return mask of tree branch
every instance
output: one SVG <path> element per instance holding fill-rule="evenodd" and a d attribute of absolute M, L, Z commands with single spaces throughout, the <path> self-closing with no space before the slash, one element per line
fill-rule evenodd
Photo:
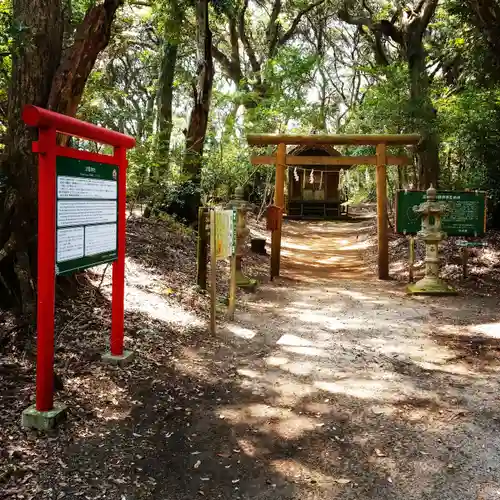
<path fill-rule="evenodd" d="M 268 49 L 268 54 L 271 58 L 275 51 L 276 47 L 278 43 L 278 31 L 279 25 L 277 21 L 279 15 L 281 10 L 281 0 L 274 0 L 273 6 L 268 25 L 266 32 L 267 45 Z"/>
<path fill-rule="evenodd" d="M 365 26 L 374 32 L 378 32 L 389 38 L 390 38 L 400 45 L 404 45 L 404 39 L 402 31 L 392 22 L 384 19 L 375 23 L 372 18 L 363 16 L 357 17 L 352 16 L 349 12 L 347 2 L 344 2 L 343 8 L 338 11 L 338 17 L 343 21 L 349 24 L 362 27 Z M 439 0 L 429 0 L 436 3 Z"/>
<path fill-rule="evenodd" d="M 231 49 L 231 62 L 234 67 L 240 68 L 239 42 L 238 34 L 237 29 L 235 17 L 231 16 L 229 18 L 229 26 Z"/>
<path fill-rule="evenodd" d="M 244 0 L 243 8 L 240 13 L 239 20 L 239 35 L 247 55 L 249 59 L 252 70 L 255 73 L 259 73 L 261 68 L 260 63 L 257 58 L 254 50 L 246 33 L 245 26 L 245 15 L 248 5 L 249 0 Z"/>
<path fill-rule="evenodd" d="M 374 24 L 371 17 L 366 17 L 362 16 L 358 17 L 354 17 L 349 13 L 348 8 L 347 2 L 344 2 L 343 7 L 337 12 L 339 19 L 349 24 L 362 27 L 365 26 L 372 30 L 374 29 Z"/>
<path fill-rule="evenodd" d="M 278 46 L 282 46 L 286 44 L 295 34 L 298 26 L 304 15 L 305 15 L 311 11 L 325 2 L 325 0 L 318 0 L 311 4 L 306 8 L 299 12 L 293 21 L 291 26 L 278 41 Z"/>
<path fill-rule="evenodd" d="M 242 78 L 241 74 L 241 70 L 240 66 L 235 64 L 214 44 L 212 44 L 212 52 L 214 57 L 219 64 L 223 67 L 226 72 L 228 77 L 237 85 L 239 84 Z"/>
<path fill-rule="evenodd" d="M 421 8 L 420 21 L 420 32 L 422 35 L 427 28 L 431 20 L 434 15 L 439 2 L 439 0 L 422 0 L 420 3 Z"/>
<path fill-rule="evenodd" d="M 363 0 L 362 3 L 364 9 L 367 10 L 371 17 L 373 18 L 374 13 L 373 12 L 373 11 L 369 6 L 366 1 L 367 0 Z"/>

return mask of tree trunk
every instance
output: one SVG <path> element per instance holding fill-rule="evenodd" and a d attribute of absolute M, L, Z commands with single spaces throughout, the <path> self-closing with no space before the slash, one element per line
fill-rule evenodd
<path fill-rule="evenodd" d="M 29 321 L 34 315 L 34 284 L 33 279 L 36 263 L 37 179 L 37 166 L 31 148 L 32 141 L 36 139 L 36 131 L 25 126 L 21 117 L 22 110 L 26 104 L 33 104 L 44 107 L 47 103 L 53 78 L 61 57 L 63 33 L 63 24 L 60 0 L 13 0 L 13 25 L 26 27 L 14 39 L 12 54 L 12 75 L 9 89 L 8 110 L 8 130 L 6 136 L 5 154 L 1 167 L 7 178 L 7 187 L 0 224 L 0 269 L 3 284 L 9 296 L 22 306 L 21 311 Z"/>
<path fill-rule="evenodd" d="M 430 95 L 429 80 L 426 65 L 426 55 L 419 26 L 415 27 L 410 25 L 407 29 L 406 50 L 406 56 L 410 80 L 410 88 L 411 110 L 415 124 L 422 137 L 422 142 L 419 146 L 418 153 L 420 166 L 419 187 L 426 190 L 431 184 L 437 188 L 440 170 L 439 165 L 439 139 L 437 131 L 436 114 Z"/>
<path fill-rule="evenodd" d="M 173 42 L 165 41 L 161 66 L 158 95 L 159 101 L 158 130 L 158 150 L 160 167 L 157 175 L 161 178 L 168 170 L 171 134 L 173 126 L 172 119 L 173 114 L 172 110 L 173 100 L 173 86 L 177 59 L 178 51 L 178 42 Z"/>
<path fill-rule="evenodd" d="M 157 142 L 158 164 L 153 166 L 148 176 L 148 180 L 153 183 L 154 187 L 151 198 L 144 212 L 146 218 L 157 211 L 159 203 L 163 200 L 163 194 L 161 188 L 161 182 L 165 177 L 169 170 L 171 134 L 173 129 L 173 87 L 178 51 L 178 43 L 165 40 L 163 46 L 163 55 L 160 69 L 158 94 L 157 98 L 158 104 L 158 112 L 157 116 L 158 130 Z"/>
<path fill-rule="evenodd" d="M 466 0 L 473 14 L 477 28 L 485 35 L 489 45 L 491 47 L 493 56 L 496 57 L 497 62 L 500 66 L 500 6 L 497 0 Z"/>
<path fill-rule="evenodd" d="M 78 26 L 72 46 L 66 51 L 65 56 L 57 71 L 53 81 L 47 107 L 63 114 L 74 116 L 83 94 L 84 89 L 89 76 L 95 64 L 97 57 L 108 45 L 111 35 L 111 27 L 118 7 L 122 4 L 124 0 L 105 0 L 104 3 L 93 7 L 88 10 L 81 24 Z"/>
<path fill-rule="evenodd" d="M 193 86 L 194 102 L 190 117 L 189 125 L 186 137 L 186 148 L 184 164 L 184 171 L 192 176 L 192 178 L 199 178 L 200 172 L 200 162 L 204 144 L 208 121 L 213 83 L 214 71 L 211 46 L 212 36 L 209 26 L 208 11 L 208 0 L 198 0 L 196 13 L 197 17 L 197 33 L 198 77 L 197 85 Z"/>
<path fill-rule="evenodd" d="M 26 127 L 20 116 L 25 105 L 31 104 L 74 115 L 86 82 L 99 52 L 108 44 L 112 20 L 121 0 L 107 0 L 103 3 L 90 9 L 77 30 L 74 43 L 66 52 L 61 63 L 64 24 L 60 0 L 13 0 L 13 18 L 16 25 L 27 27 L 14 41 L 12 56 L 12 77 L 9 92 L 8 117 L 8 128 L 5 153 L 1 166 L 2 172 L 7 176 L 7 188 L 3 203 L 3 212 L 0 216 L 0 287 L 1 296 L 8 295 L 18 305 L 24 319 L 29 323 L 34 322 L 35 300 L 37 209 L 37 163 L 31 151 L 31 142 L 36 139 L 36 130 Z"/>
<path fill-rule="evenodd" d="M 198 79 L 196 87 L 193 85 L 194 102 L 190 117 L 189 125 L 186 136 L 186 144 L 183 171 L 190 176 L 192 185 L 189 190 L 189 200 L 185 201 L 185 218 L 189 221 L 196 221 L 200 199 L 199 189 L 201 174 L 201 161 L 206 134 L 209 114 L 214 74 L 214 68 L 212 56 L 212 34 L 209 27 L 209 19 L 208 0 L 198 0 L 196 8 L 197 26 Z"/>

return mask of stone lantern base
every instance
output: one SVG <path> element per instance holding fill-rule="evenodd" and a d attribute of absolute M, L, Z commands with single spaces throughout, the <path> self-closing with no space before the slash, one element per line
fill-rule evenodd
<path fill-rule="evenodd" d="M 258 286 L 258 282 L 257 280 L 248 278 L 245 276 L 240 272 L 241 273 L 237 273 L 236 283 L 238 287 L 244 290 L 252 292 L 255 292 Z"/>
<path fill-rule="evenodd" d="M 420 280 L 407 286 L 407 293 L 414 295 L 456 295 L 457 293 L 455 289 L 439 278 L 434 277 L 430 276 L 426 276 Z"/>
<path fill-rule="evenodd" d="M 243 274 L 241 267 L 241 256 L 236 256 L 236 283 L 238 287 L 247 291 L 253 292 L 257 289 L 258 284 L 257 280 L 249 278 Z"/>

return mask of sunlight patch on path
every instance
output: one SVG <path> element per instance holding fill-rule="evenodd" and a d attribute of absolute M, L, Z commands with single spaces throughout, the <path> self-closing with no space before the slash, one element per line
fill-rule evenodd
<path fill-rule="evenodd" d="M 163 289 L 165 286 L 164 281 L 161 277 L 150 270 L 145 268 L 132 259 L 126 258 L 125 303 L 125 311 L 137 312 L 145 314 L 156 320 L 183 327 L 191 326 L 200 327 L 205 324 L 196 315 L 184 309 L 176 302 L 163 293 Z M 111 266 L 108 267 L 103 285 L 103 293 L 111 301 Z M 103 271 L 105 267 L 101 266 Z"/>

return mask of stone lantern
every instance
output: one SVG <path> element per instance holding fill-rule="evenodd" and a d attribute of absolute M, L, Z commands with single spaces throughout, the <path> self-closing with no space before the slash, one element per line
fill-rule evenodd
<path fill-rule="evenodd" d="M 238 186 L 235 190 L 234 198 L 228 203 L 226 208 L 237 209 L 236 240 L 236 284 L 241 288 L 253 290 L 256 286 L 257 282 L 245 276 L 242 271 L 242 258 L 245 252 L 246 245 L 246 241 L 250 232 L 246 225 L 246 215 L 251 205 L 244 200 L 244 189 Z"/>
<path fill-rule="evenodd" d="M 431 295 L 454 294 L 455 290 L 439 278 L 440 270 L 439 243 L 446 238 L 446 234 L 441 229 L 441 224 L 442 216 L 449 214 L 449 207 L 444 203 L 438 202 L 436 189 L 431 186 L 427 191 L 427 201 L 417 206 L 413 206 L 413 210 L 421 215 L 421 229 L 416 235 L 425 242 L 425 274 L 423 278 L 414 284 L 410 284 L 407 289 L 409 294 L 426 294 Z"/>

